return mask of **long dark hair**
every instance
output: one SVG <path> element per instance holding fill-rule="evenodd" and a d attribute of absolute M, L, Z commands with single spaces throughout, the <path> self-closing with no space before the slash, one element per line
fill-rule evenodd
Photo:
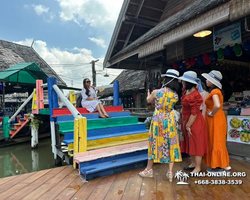
<path fill-rule="evenodd" d="M 177 93 L 179 89 L 179 83 L 177 79 L 171 80 L 174 78 L 170 77 L 165 77 L 164 82 L 164 84 L 168 83 L 165 87 L 167 87 L 171 89 Z M 170 83 L 167 82 L 172 81 Z"/>
<path fill-rule="evenodd" d="M 191 90 L 192 88 L 196 88 L 197 85 L 189 82 L 184 82 L 186 83 L 186 87 L 185 90 Z"/>
<path fill-rule="evenodd" d="M 83 81 L 83 87 L 84 87 L 86 91 L 86 94 L 89 98 L 90 94 L 89 95 L 90 91 L 88 87 L 87 89 L 86 82 L 87 80 L 91 80 L 87 78 L 86 77 Z"/>

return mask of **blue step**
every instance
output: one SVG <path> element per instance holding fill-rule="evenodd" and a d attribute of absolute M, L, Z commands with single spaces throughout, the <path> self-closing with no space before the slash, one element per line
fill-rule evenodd
<path fill-rule="evenodd" d="M 144 151 L 139 151 L 131 153 L 125 154 L 120 155 L 112 157 L 108 157 L 88 162 L 82 163 L 80 163 L 80 172 L 86 176 L 87 179 L 91 178 L 87 176 L 86 175 L 99 173 L 99 175 L 106 175 L 111 174 L 118 170 L 124 171 L 124 169 L 133 167 L 134 168 L 136 163 L 137 164 L 144 162 L 147 162 L 148 156 L 148 150 L 142 150 Z"/>
<path fill-rule="evenodd" d="M 150 131 L 146 129 L 141 129 L 143 130 L 133 131 L 126 132 L 118 133 L 120 132 L 106 135 L 102 135 L 94 136 L 87 137 L 87 141 L 95 140 L 99 139 L 108 138 L 117 137 L 127 135 L 131 135 L 143 133 L 148 132 Z M 63 143 L 67 144 L 66 145 L 70 144 L 74 142 L 74 139 L 67 139 L 63 140 Z"/>
<path fill-rule="evenodd" d="M 143 160 L 145 161 L 139 161 L 135 163 L 129 164 L 127 164 L 123 166 L 110 169 L 104 170 L 100 172 L 93 173 L 91 174 L 85 175 L 85 180 L 87 181 L 97 178 L 110 175 L 131 170 L 139 168 L 143 168 L 147 166 L 147 160 Z"/>
<path fill-rule="evenodd" d="M 104 136 L 102 137 L 105 138 L 107 134 L 108 135 L 119 133 L 121 133 L 133 131 L 146 130 L 146 125 L 144 124 L 137 124 L 135 125 L 123 126 L 107 128 L 97 129 L 88 130 L 87 133 L 88 137 L 95 137 L 93 136 L 99 137 L 96 139 L 100 139 L 99 135 L 100 136 Z M 73 132 L 69 132 L 64 134 L 64 139 L 66 140 L 75 138 Z"/>
<path fill-rule="evenodd" d="M 57 120 L 56 118 L 57 123 L 62 122 L 70 121 L 74 121 L 74 117 L 71 115 L 64 115 L 60 116 L 57 116 Z M 130 112 L 124 111 L 126 112 L 112 112 L 108 113 L 109 115 L 110 116 L 114 118 L 115 117 L 125 117 L 130 116 Z M 83 114 L 82 116 L 87 118 L 88 120 L 93 119 L 98 119 L 99 114 L 97 113 L 93 113 L 95 114 Z"/>

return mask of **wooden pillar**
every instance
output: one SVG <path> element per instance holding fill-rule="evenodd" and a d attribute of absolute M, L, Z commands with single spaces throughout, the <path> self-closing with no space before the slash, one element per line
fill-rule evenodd
<path fill-rule="evenodd" d="M 36 126 L 31 123 L 31 147 L 32 149 L 36 149 L 38 146 L 38 130 Z"/>
<path fill-rule="evenodd" d="M 113 106 L 119 106 L 119 82 L 117 81 L 114 82 L 113 91 Z"/>
<path fill-rule="evenodd" d="M 56 141 L 55 124 L 55 118 L 53 118 L 53 109 L 59 107 L 58 102 L 58 96 L 54 89 L 53 90 L 53 85 L 57 84 L 56 78 L 55 77 L 51 77 L 47 79 L 48 89 L 49 103 L 50 115 L 50 119 L 51 135 L 51 139 L 52 153 L 53 151 L 55 161 L 57 160 L 57 156 Z"/>
<path fill-rule="evenodd" d="M 135 105 L 136 103 L 135 107 L 137 108 L 141 108 L 141 93 L 137 93 L 136 96 L 136 102 Z"/>

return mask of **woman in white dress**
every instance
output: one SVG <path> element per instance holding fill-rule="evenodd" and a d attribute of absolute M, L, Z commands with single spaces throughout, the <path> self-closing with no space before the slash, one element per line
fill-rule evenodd
<path fill-rule="evenodd" d="M 91 81 L 87 78 L 83 80 L 83 88 L 81 93 L 82 97 L 82 102 L 81 100 L 82 107 L 87 109 L 88 111 L 92 113 L 92 112 L 97 111 L 99 112 L 99 117 L 102 118 L 111 118 L 106 112 L 101 102 L 101 101 L 98 100 L 95 90 L 91 87 L 90 86 Z"/>

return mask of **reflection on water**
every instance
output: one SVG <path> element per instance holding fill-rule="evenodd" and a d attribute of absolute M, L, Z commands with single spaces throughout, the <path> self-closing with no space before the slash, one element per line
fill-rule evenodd
<path fill-rule="evenodd" d="M 0 149 L 0 178 L 17 175 L 23 174 L 31 172 L 38 171 L 46 169 L 54 168 L 54 162 L 53 155 L 51 151 L 51 142 L 49 138 L 45 138 L 47 139 L 42 139 L 39 141 L 39 145 L 38 149 L 32 150 L 30 146 L 30 142 L 22 144 L 7 147 L 1 148 Z"/>

